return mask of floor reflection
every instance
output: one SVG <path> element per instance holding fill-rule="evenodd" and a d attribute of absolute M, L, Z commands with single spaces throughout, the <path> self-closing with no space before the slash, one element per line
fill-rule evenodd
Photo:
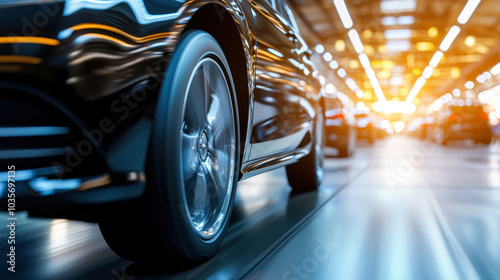
<path fill-rule="evenodd" d="M 396 137 L 377 144 L 370 152 L 372 156 L 367 170 L 330 201 L 306 227 L 274 252 L 270 257 L 252 272 L 248 278 L 271 279 L 500 279 L 500 271 L 496 268 L 500 260 L 500 199 L 497 155 L 490 152 L 490 147 L 481 145 L 459 149 L 438 146 L 432 143 L 423 143 L 407 138 Z M 333 239 L 327 258 L 319 258 L 321 240 Z M 420 151 L 423 157 L 407 164 L 416 151 Z M 391 184 L 395 177 L 399 177 L 396 184 Z"/>
<path fill-rule="evenodd" d="M 328 158 L 325 164 L 326 176 L 320 191 L 296 196 L 290 196 L 291 189 L 286 182 L 285 170 L 281 169 L 252 178 L 239 184 L 235 206 L 229 230 L 219 253 L 206 263 L 193 267 L 174 264 L 157 264 L 139 265 L 121 259 L 108 248 L 95 224 L 63 220 L 33 219 L 21 212 L 17 229 L 18 251 L 18 270 L 15 279 L 222 279 L 250 278 L 275 279 L 500 279 L 500 218 L 500 149 L 495 142 L 489 146 L 454 143 L 446 147 L 402 137 L 393 137 L 378 142 L 373 145 L 362 143 L 352 159 Z M 0 279 L 11 279 L 4 268 L 0 273 Z M 6 250 L 6 242 L 1 242 L 0 253 Z M 6 236 L 7 232 L 2 226 L 0 236 Z M 0 213 L 0 220 L 6 220 L 6 214 Z"/>

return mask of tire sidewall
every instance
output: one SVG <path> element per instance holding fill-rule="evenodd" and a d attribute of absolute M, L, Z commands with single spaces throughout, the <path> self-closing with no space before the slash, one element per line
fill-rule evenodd
<path fill-rule="evenodd" d="M 239 126 L 234 84 L 230 74 L 230 68 L 222 50 L 214 38 L 207 33 L 195 30 L 184 34 L 170 62 L 159 96 L 153 127 L 151 159 L 152 182 L 148 186 L 151 190 L 156 225 L 162 240 L 167 250 L 176 250 L 180 256 L 193 261 L 198 261 L 206 259 L 213 255 L 220 245 L 230 217 L 235 196 L 239 167 Z M 225 75 L 231 95 L 235 122 L 235 158 L 233 186 L 227 214 L 219 232 L 208 240 L 201 238 L 195 231 L 186 210 L 183 177 L 181 164 L 181 143 L 180 134 L 190 78 L 198 62 L 207 57 L 212 58 L 218 62 Z"/>

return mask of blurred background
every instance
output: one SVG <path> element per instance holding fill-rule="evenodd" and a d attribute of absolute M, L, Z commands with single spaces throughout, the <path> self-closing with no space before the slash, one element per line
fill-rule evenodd
<path fill-rule="evenodd" d="M 411 0 L 395 1 L 391 0 L 369 1 L 289 0 L 303 35 L 315 52 L 314 60 L 321 74 L 320 78 L 328 95 L 348 99 L 343 106 L 352 107 L 352 113 L 358 116 L 358 138 L 370 138 L 362 127 L 370 124 L 379 136 L 387 134 L 407 134 L 444 144 L 450 141 L 471 139 L 481 143 L 489 143 L 488 139 L 499 136 L 500 100 L 500 6 L 498 1 L 453 1 Z M 363 120 L 367 115 L 370 120 Z"/>

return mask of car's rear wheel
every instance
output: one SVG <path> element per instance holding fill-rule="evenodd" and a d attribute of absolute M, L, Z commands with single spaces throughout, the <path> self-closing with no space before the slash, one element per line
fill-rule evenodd
<path fill-rule="evenodd" d="M 318 105 L 318 110 L 314 124 L 312 141 L 313 145 L 309 154 L 301 159 L 297 162 L 286 167 L 286 170 L 288 181 L 292 188 L 292 193 L 296 194 L 311 191 L 317 190 L 321 184 L 324 174 L 323 166 L 324 164 L 324 147 L 325 143 L 324 134 L 324 117 L 322 107 Z"/>
<path fill-rule="evenodd" d="M 149 258 L 179 260 L 195 262 L 207 259 L 213 255 L 220 245 L 231 214 L 238 179 L 239 161 L 239 143 L 238 122 L 234 87 L 228 63 L 221 48 L 212 36 L 202 31 L 192 31 L 184 34 L 170 63 L 160 94 L 156 110 L 147 169 L 148 188 L 141 211 L 141 221 L 148 220 L 154 224 L 142 223 L 142 234 L 133 238 L 137 239 L 141 238 L 147 242 L 141 246 L 129 242 L 137 231 L 132 229 L 139 222 L 131 217 L 119 218 L 128 226 L 113 229 L 108 221 L 101 224 L 103 234 L 112 249 L 126 259 L 143 260 L 144 254 L 149 254 Z"/>

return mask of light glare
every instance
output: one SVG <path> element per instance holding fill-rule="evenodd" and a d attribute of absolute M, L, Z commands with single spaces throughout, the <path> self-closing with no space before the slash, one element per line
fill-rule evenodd
<path fill-rule="evenodd" d="M 481 0 L 469 0 L 460 14 L 457 20 L 460 24 L 465 24 L 469 19 L 477 7 Z"/>
<path fill-rule="evenodd" d="M 355 29 L 351 29 L 350 31 L 349 29 L 348 35 L 355 49 L 355 50 L 358 54 L 363 52 L 364 50 L 363 44 L 362 44 L 358 34 L 356 30 Z"/>
<path fill-rule="evenodd" d="M 347 8 L 343 0 L 334 0 L 333 2 L 341 19 L 342 25 L 343 23 L 344 28 L 348 29 L 352 27 L 353 26 L 353 22 L 351 18 Z"/>
<path fill-rule="evenodd" d="M 447 51 L 459 33 L 460 31 L 460 27 L 456 26 L 451 27 L 447 34 L 443 40 L 440 46 L 440 49 L 443 51 Z"/>

